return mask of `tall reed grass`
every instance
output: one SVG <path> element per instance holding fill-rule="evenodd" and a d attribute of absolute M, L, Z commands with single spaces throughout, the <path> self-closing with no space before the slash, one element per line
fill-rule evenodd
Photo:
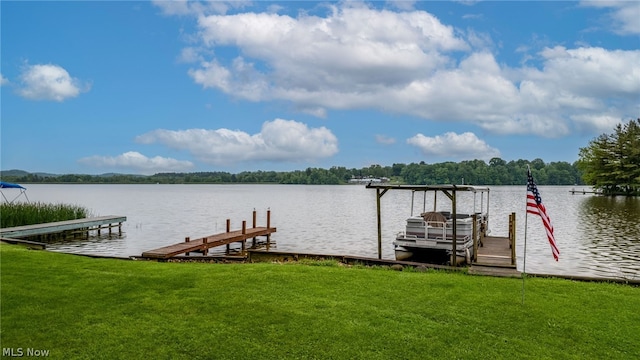
<path fill-rule="evenodd" d="M 5 228 L 10 227 L 36 224 L 59 221 L 71 220 L 89 217 L 90 213 L 88 209 L 76 205 L 43 203 L 38 202 L 34 203 L 4 203 L 0 204 L 0 227 Z"/>

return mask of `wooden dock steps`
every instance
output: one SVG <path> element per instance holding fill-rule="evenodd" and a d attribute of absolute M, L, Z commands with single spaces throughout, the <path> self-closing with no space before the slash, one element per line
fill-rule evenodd
<path fill-rule="evenodd" d="M 126 216 L 107 216 L 95 217 L 73 220 L 54 222 L 14 227 L 0 229 L 0 236 L 4 237 L 15 238 L 50 234 L 82 229 L 89 229 L 94 228 L 99 231 L 103 228 L 107 228 L 110 234 L 112 227 L 117 227 L 120 234 L 122 222 L 126 221 Z"/>
<path fill-rule="evenodd" d="M 184 242 L 175 244 L 144 252 L 141 256 L 147 258 L 166 259 L 181 254 L 199 251 L 205 251 L 210 248 L 237 242 L 244 241 L 248 239 L 260 236 L 267 236 L 276 231 L 276 228 L 270 227 L 256 227 L 243 230 L 239 230 L 221 233 L 193 240 L 186 238 Z"/>

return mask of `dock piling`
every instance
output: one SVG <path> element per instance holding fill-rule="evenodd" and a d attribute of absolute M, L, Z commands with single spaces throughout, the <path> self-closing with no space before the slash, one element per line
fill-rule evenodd
<path fill-rule="evenodd" d="M 246 233 L 246 220 L 243 220 L 242 223 L 242 235 L 245 235 Z M 246 248 L 246 239 L 244 239 L 241 241 L 242 247 L 243 254 Z"/>
<path fill-rule="evenodd" d="M 270 208 L 268 208 L 267 213 L 267 227 L 268 229 L 271 228 L 270 222 L 271 214 Z M 270 245 L 270 233 L 266 235 L 267 241 L 267 245 Z"/>
<path fill-rule="evenodd" d="M 478 239 L 479 235 L 477 232 L 477 214 L 474 213 L 472 216 L 472 220 L 473 222 L 472 226 L 473 242 L 473 255 L 472 262 L 477 262 L 478 244 Z"/>
<path fill-rule="evenodd" d="M 256 228 L 256 211 L 254 207 L 252 218 L 253 216 L 252 223 L 252 228 Z M 253 237 L 252 240 L 252 247 L 255 247 L 256 245 L 256 237 Z"/>
<path fill-rule="evenodd" d="M 510 231 L 509 236 L 511 252 L 511 264 L 514 265 L 516 264 L 516 214 L 515 212 L 511 213 L 509 224 L 510 222 Z"/>
<path fill-rule="evenodd" d="M 230 231 L 230 219 L 226 219 L 226 233 L 229 233 Z M 230 251 L 230 244 L 226 244 L 226 254 L 228 255 Z"/>

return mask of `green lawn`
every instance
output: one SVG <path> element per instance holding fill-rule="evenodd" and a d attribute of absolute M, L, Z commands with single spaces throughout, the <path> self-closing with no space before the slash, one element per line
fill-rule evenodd
<path fill-rule="evenodd" d="M 522 305 L 522 280 L 432 271 L 424 273 L 341 266 L 335 263 L 309 264 L 236 264 L 162 263 L 89 258 L 39 251 L 3 244 L 1 248 L 1 340 L 3 348 L 50 350 L 50 358 L 123 359 L 277 359 L 298 358 L 347 359 L 631 359 L 640 357 L 640 288 L 619 284 L 574 282 L 566 280 L 530 278 L 526 280 L 526 298 Z"/>

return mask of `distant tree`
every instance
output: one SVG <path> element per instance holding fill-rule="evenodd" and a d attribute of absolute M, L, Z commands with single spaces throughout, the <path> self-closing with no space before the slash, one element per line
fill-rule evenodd
<path fill-rule="evenodd" d="M 588 146 L 580 149 L 577 166 L 582 172 L 582 177 L 586 184 L 592 185 L 606 194 L 613 194 L 640 195 L 640 118 L 616 126 L 612 134 L 603 134 L 590 141 Z"/>

